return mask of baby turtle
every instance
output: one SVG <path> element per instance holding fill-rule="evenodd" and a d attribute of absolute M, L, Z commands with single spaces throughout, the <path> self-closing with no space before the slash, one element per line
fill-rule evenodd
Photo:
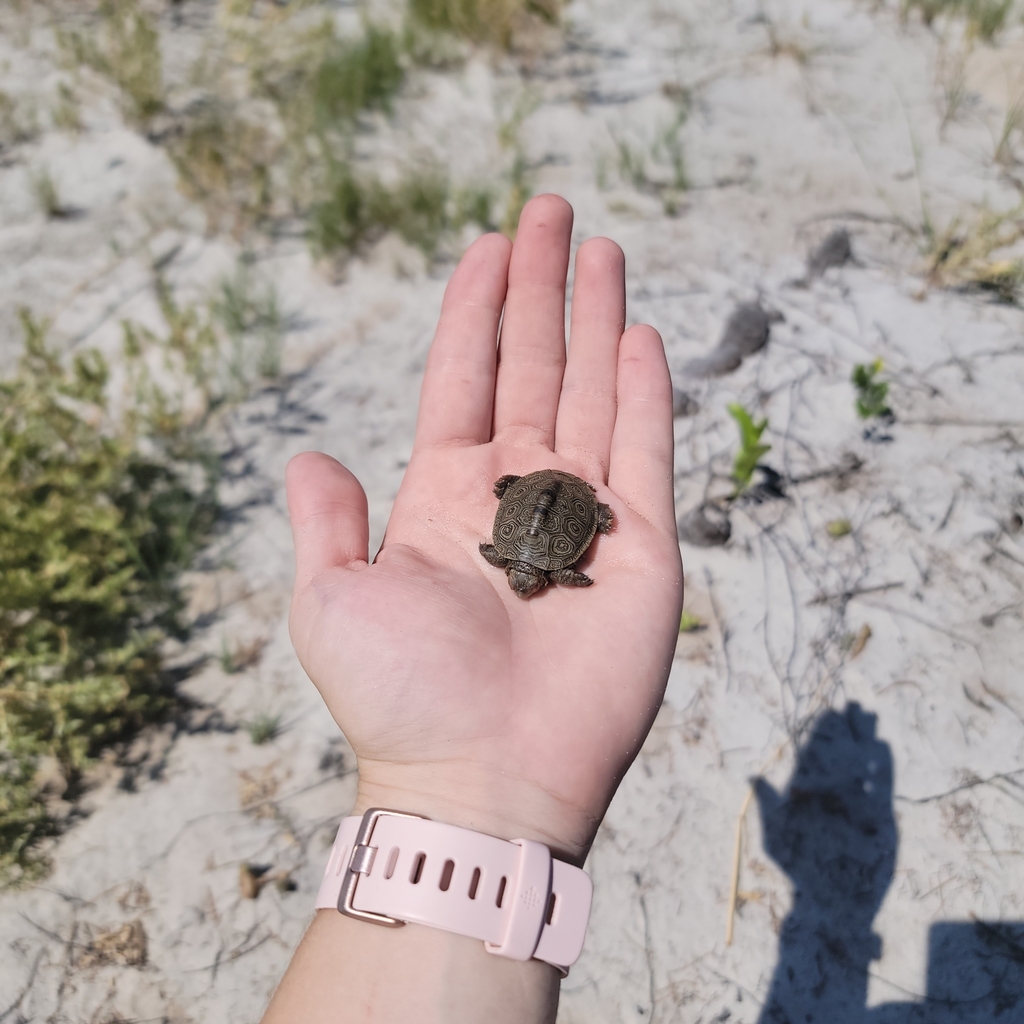
<path fill-rule="evenodd" d="M 542 470 L 523 476 L 505 475 L 495 482 L 494 493 L 500 500 L 493 527 L 493 544 L 481 544 L 478 550 L 489 563 L 506 571 L 510 587 L 520 597 L 527 598 L 551 582 L 572 586 L 590 586 L 594 580 L 573 568 L 586 551 L 597 532 L 608 533 L 615 522 L 611 507 L 596 500 L 595 489 L 585 481 L 571 474 L 554 470 Z"/>

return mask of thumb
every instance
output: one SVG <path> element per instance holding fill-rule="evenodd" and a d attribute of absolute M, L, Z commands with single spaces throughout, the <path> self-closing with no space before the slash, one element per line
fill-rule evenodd
<path fill-rule="evenodd" d="M 287 498 L 296 555 L 296 590 L 303 588 L 316 576 L 328 569 L 343 567 L 354 561 L 366 561 L 368 556 L 368 516 L 366 496 L 356 477 L 336 460 L 322 453 L 308 452 L 294 457 L 286 468 Z"/>

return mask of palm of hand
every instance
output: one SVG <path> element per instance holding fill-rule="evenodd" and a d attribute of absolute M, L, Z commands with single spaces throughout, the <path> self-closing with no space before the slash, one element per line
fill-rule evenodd
<path fill-rule="evenodd" d="M 376 782 L 396 790 L 444 789 L 444 797 L 480 809 L 497 801 L 508 805 L 509 829 L 524 834 L 526 826 L 573 854 L 582 855 L 619 779 L 645 736 L 662 697 L 677 626 L 681 583 L 669 492 L 667 525 L 664 496 L 638 494 L 628 471 L 619 494 L 601 459 L 575 445 L 566 453 L 522 424 L 511 424 L 493 437 L 422 444 L 420 435 L 376 561 L 367 565 L 366 556 L 312 559 L 304 586 L 302 540 L 297 526 L 300 571 L 291 620 L 298 655 L 357 753 L 364 786 Z M 584 590 L 552 585 L 526 601 L 514 595 L 501 571 L 488 565 L 478 552 L 479 542 L 489 540 L 497 504 L 491 488 L 499 475 L 559 468 L 590 480 L 616 516 L 614 532 L 595 538 L 581 565 L 597 582 Z M 322 522 L 347 515 L 360 499 L 352 478 L 340 479 Z M 289 481 L 294 519 L 303 519 L 303 488 L 313 490 L 304 478 Z M 662 396 L 671 436 L 671 394 L 660 380 Z M 420 421 L 429 413 L 429 366 Z"/>

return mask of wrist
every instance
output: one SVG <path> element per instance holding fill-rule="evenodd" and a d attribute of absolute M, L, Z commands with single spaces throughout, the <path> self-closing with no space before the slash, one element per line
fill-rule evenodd
<path fill-rule="evenodd" d="M 432 928 L 413 925 L 395 929 L 375 927 L 327 910 L 318 912 L 264 1019 L 263 1024 L 354 1024 L 365 1021 L 379 1024 L 477 1024 L 485 1020 L 492 1024 L 553 1023 L 560 982 L 559 973 L 550 965 L 537 960 L 521 962 L 487 954 L 480 941 Z"/>
<path fill-rule="evenodd" d="M 509 840 L 519 838 L 535 840 L 548 846 L 556 858 L 577 866 L 582 866 L 600 818 L 588 815 L 533 783 L 473 767 L 453 770 L 452 766 L 422 765 L 402 765 L 361 759 L 359 763 L 360 780 L 353 814 L 361 814 L 371 807 L 383 807 L 421 815 L 439 821 Z"/>

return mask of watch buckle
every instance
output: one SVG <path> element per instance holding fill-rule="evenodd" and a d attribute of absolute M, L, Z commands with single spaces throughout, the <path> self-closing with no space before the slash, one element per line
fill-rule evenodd
<path fill-rule="evenodd" d="M 389 927 L 402 927 L 407 922 L 389 916 L 355 908 L 353 904 L 359 876 L 370 872 L 378 848 L 369 845 L 377 821 L 382 817 L 387 816 L 423 820 L 425 816 L 383 808 L 370 808 L 364 813 L 354 841 L 353 848 L 339 894 L 337 910 L 345 916 Z"/>

